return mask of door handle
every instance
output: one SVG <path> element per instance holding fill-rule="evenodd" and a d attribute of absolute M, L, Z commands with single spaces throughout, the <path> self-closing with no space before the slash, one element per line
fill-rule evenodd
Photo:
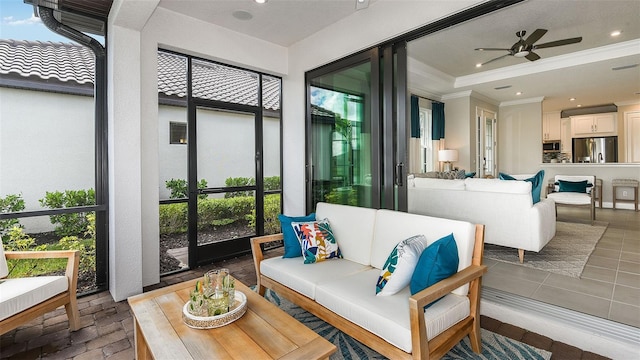
<path fill-rule="evenodd" d="M 402 163 L 398 163 L 396 166 L 396 185 L 401 187 L 404 186 L 403 177 L 403 172 L 404 164 Z"/>

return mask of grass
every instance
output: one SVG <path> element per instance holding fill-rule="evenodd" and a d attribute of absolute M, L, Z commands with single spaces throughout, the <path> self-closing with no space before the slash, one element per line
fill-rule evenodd
<path fill-rule="evenodd" d="M 67 264 L 67 259 L 63 258 L 59 259 L 8 259 L 7 262 L 9 273 L 8 278 L 16 278 L 54 274 L 64 272 Z M 45 245 L 45 251 L 50 250 L 67 250 L 57 243 Z M 90 245 L 93 241 L 92 239 L 86 239 L 81 242 L 86 246 Z"/>

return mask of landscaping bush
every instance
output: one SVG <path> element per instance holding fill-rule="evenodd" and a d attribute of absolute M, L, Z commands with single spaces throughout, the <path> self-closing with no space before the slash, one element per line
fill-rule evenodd
<path fill-rule="evenodd" d="M 46 192 L 45 197 L 39 200 L 40 204 L 51 209 L 55 209 L 82 206 L 95 205 L 95 192 L 92 188 L 88 190 L 66 190 L 63 192 L 58 191 L 52 192 Z M 75 213 L 55 215 L 50 215 L 50 220 L 52 224 L 57 225 L 55 229 L 56 234 L 62 236 L 81 236 L 86 232 L 89 224 L 87 218 L 87 213 L 83 212 Z"/>
<path fill-rule="evenodd" d="M 187 215 L 187 203 L 177 203 L 173 204 L 160 204 L 159 213 L 160 234 L 186 233 L 188 224 Z"/>
<path fill-rule="evenodd" d="M 173 179 L 165 181 L 165 185 L 168 190 L 170 190 L 170 199 L 175 199 L 188 198 L 188 185 L 186 180 L 182 179 Z M 207 188 L 208 184 L 205 179 L 202 179 L 198 182 L 197 187 L 199 189 L 203 189 Z M 205 194 L 200 194 L 198 198 L 205 198 L 208 196 Z"/>
<path fill-rule="evenodd" d="M 198 200 L 198 228 L 204 228 L 208 226 L 219 226 L 229 224 L 239 220 L 245 220 L 250 213 L 254 210 L 254 197 L 238 197 L 218 199 Z"/>
<path fill-rule="evenodd" d="M 0 199 L 0 213 L 6 213 L 17 212 L 21 211 L 25 209 L 25 204 L 21 194 L 10 194 L 5 197 Z M 19 219 L 6 219 L 4 220 L 0 220 L 0 237 L 2 238 L 3 242 L 8 240 L 8 234 L 11 229 L 16 226 L 22 228 L 23 226 L 19 224 Z"/>
<path fill-rule="evenodd" d="M 225 180 L 225 186 L 228 187 L 253 186 L 255 185 L 255 178 L 239 177 L 230 177 Z M 238 191 L 234 192 L 229 192 L 225 193 L 225 198 L 242 197 L 248 197 L 253 196 L 253 191 Z"/>
<path fill-rule="evenodd" d="M 264 190 L 267 191 L 277 190 L 281 189 L 280 178 L 279 176 L 273 176 L 271 177 L 265 177 L 264 180 Z"/>
<path fill-rule="evenodd" d="M 280 194 L 270 194 L 265 196 L 264 210 L 264 226 L 265 234 L 275 234 L 281 232 L 280 222 L 277 215 L 281 213 L 281 198 Z M 254 209 L 248 216 L 249 222 L 249 227 L 255 228 L 256 224 L 256 214 Z"/>

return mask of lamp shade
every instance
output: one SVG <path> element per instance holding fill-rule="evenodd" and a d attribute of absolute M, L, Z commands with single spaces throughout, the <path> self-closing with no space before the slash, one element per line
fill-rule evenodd
<path fill-rule="evenodd" d="M 446 149 L 444 150 L 439 150 L 438 153 L 438 160 L 442 162 L 454 162 L 458 161 L 458 150 Z"/>

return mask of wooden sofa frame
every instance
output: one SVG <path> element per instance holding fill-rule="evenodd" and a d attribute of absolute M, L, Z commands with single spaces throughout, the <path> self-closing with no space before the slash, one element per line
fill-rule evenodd
<path fill-rule="evenodd" d="M 475 241 L 472 262 L 470 266 L 450 277 L 414 295 L 409 298 L 410 322 L 412 338 L 412 354 L 407 353 L 374 334 L 341 317 L 309 298 L 261 274 L 260 269 L 260 263 L 264 258 L 261 244 L 269 242 L 282 241 L 283 237 L 282 233 L 252 238 L 251 243 L 255 268 L 257 276 L 257 290 L 263 297 L 267 287 L 342 331 L 386 357 L 392 359 L 438 359 L 444 355 L 467 335 L 469 335 L 472 348 L 478 354 L 481 350 L 480 321 L 479 311 L 482 275 L 487 272 L 487 267 L 482 263 L 484 244 L 484 225 L 477 224 L 475 228 Z M 468 295 L 470 302 L 470 315 L 455 325 L 428 341 L 423 307 L 431 302 L 447 294 L 466 283 L 470 283 Z"/>
<path fill-rule="evenodd" d="M 0 321 L 0 335 L 7 333 L 15 328 L 59 307 L 64 305 L 68 316 L 70 329 L 74 332 L 80 328 L 80 318 L 78 308 L 76 295 L 80 252 L 76 250 L 64 250 L 62 251 L 18 251 L 14 252 L 10 251 L 5 252 L 6 259 L 34 259 L 57 258 L 67 258 L 67 262 L 65 274 L 69 282 L 68 290 L 56 295 L 42 302 L 12 316 Z"/>

